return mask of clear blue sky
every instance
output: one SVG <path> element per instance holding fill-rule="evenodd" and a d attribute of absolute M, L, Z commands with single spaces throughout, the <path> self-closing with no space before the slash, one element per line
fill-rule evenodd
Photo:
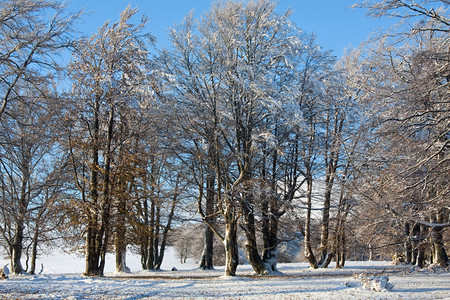
<path fill-rule="evenodd" d="M 279 0 L 278 11 L 283 12 L 289 8 L 293 10 L 292 20 L 302 29 L 307 32 L 316 34 L 318 43 L 326 50 L 333 50 L 335 55 L 341 56 L 346 47 L 356 47 L 374 31 L 380 28 L 387 29 L 393 21 L 388 19 L 374 20 L 367 18 L 363 9 L 351 9 L 350 6 L 357 0 Z M 169 27 L 181 22 L 184 16 L 194 8 L 196 17 L 208 10 L 211 2 L 210 0 L 72 0 L 71 9 L 83 9 L 89 13 L 84 19 L 84 23 L 79 26 L 80 31 L 87 35 L 93 34 L 107 19 L 113 22 L 118 20 L 120 12 L 124 10 L 128 4 L 139 9 L 139 14 L 145 14 L 149 19 L 148 31 L 157 38 L 157 47 L 161 48 L 168 46 L 167 32 Z"/>

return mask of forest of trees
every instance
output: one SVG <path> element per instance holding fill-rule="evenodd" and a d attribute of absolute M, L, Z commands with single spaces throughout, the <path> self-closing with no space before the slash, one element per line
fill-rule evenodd
<path fill-rule="evenodd" d="M 171 46 L 160 50 L 144 13 L 128 6 L 115 23 L 107 22 L 91 36 L 80 36 L 76 27 L 84 12 L 73 13 L 58 0 L 3 0 L 0 5 L 0 252 L 10 259 L 13 273 L 35 273 L 37 255 L 58 248 L 85 255 L 85 276 L 103 276 L 106 253 L 115 253 L 117 272 L 127 272 L 126 250 L 140 254 L 143 270 L 159 270 L 168 245 L 184 246 L 202 233 L 201 247 L 196 248 L 200 268 L 211 269 L 218 263 L 224 264 L 226 275 L 234 276 L 239 263 L 248 262 L 257 274 L 270 274 L 277 271 L 277 263 L 288 255 L 280 250 L 292 244 L 300 245 L 302 256 L 313 268 L 325 268 L 334 261 L 336 267 L 343 267 L 347 259 L 390 259 L 394 254 L 397 260 L 423 267 L 428 263 L 448 267 L 450 194 L 450 20 L 447 0 L 393 0 L 356 3 L 353 7 L 365 10 L 373 18 L 395 17 L 398 23 L 386 33 L 378 33 L 339 59 L 316 43 L 314 34 L 304 32 L 290 21 L 291 11 L 278 12 L 275 0 L 217 1 L 199 19 L 189 14 L 169 31 Z"/>

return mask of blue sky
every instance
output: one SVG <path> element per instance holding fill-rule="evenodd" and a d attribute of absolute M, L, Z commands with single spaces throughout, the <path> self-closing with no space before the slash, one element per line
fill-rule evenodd
<path fill-rule="evenodd" d="M 278 11 L 283 12 L 290 8 L 294 10 L 291 18 L 300 28 L 307 32 L 316 34 L 318 43 L 326 50 L 333 50 L 334 55 L 341 56 L 346 47 L 356 47 L 374 31 L 381 28 L 387 29 L 393 21 L 388 19 L 374 20 L 367 18 L 363 9 L 351 9 L 350 6 L 357 0 L 279 0 Z M 84 22 L 79 26 L 79 30 L 86 35 L 93 34 L 107 19 L 114 23 L 118 19 L 120 12 L 124 10 L 128 4 L 139 7 L 139 15 L 144 14 L 149 18 L 148 31 L 157 38 L 157 48 L 167 47 L 169 43 L 167 36 L 168 28 L 180 22 L 187 13 L 194 9 L 196 17 L 208 10 L 211 2 L 210 0 L 72 0 L 71 9 L 83 9 L 90 13 L 84 17 Z"/>

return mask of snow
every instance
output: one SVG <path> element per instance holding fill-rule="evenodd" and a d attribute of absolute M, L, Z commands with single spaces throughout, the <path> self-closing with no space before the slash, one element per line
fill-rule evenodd
<path fill-rule="evenodd" d="M 176 298 L 187 299 L 450 299 L 450 272 L 437 268 L 431 268 L 423 271 L 403 265 L 394 266 L 389 262 L 347 262 L 346 267 L 342 269 L 310 269 L 306 263 L 288 264 L 280 264 L 279 269 L 283 275 L 277 276 L 254 276 L 250 265 L 239 265 L 236 277 L 224 277 L 224 266 L 211 271 L 198 270 L 194 260 L 190 260 L 185 264 L 181 264 L 175 256 L 175 251 L 169 247 L 162 271 L 140 271 L 139 257 L 130 255 L 126 258 L 132 273 L 122 274 L 114 274 L 114 257 L 108 257 L 105 278 L 89 278 L 81 275 L 84 267 L 83 257 L 60 254 L 39 257 L 38 266 L 43 262 L 44 268 L 41 275 L 24 275 L 18 276 L 10 275 L 9 279 L 0 281 L 0 299 L 172 299 Z M 0 260 L 0 265 L 4 266 L 8 261 Z M 174 266 L 178 271 L 170 271 Z"/>

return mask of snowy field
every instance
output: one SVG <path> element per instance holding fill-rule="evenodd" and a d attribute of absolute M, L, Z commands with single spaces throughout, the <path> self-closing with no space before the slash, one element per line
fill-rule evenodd
<path fill-rule="evenodd" d="M 279 264 L 279 270 L 283 273 L 278 276 L 252 276 L 251 266 L 246 265 L 238 267 L 238 276 L 234 278 L 223 277 L 223 267 L 218 267 L 213 271 L 196 270 L 196 265 L 192 260 L 185 264 L 180 264 L 170 248 L 162 271 L 154 272 L 140 271 L 139 258 L 134 256 L 127 257 L 132 273 L 122 275 L 114 274 L 114 260 L 112 256 L 107 261 L 105 278 L 92 278 L 81 276 L 84 266 L 83 258 L 66 255 L 41 256 L 38 265 L 44 264 L 42 274 L 33 276 L 26 275 L 12 276 L 7 280 L 0 281 L 0 299 L 170 299 L 340 299 L 450 299 L 450 273 L 437 269 L 430 269 L 419 271 L 406 266 L 393 266 L 388 262 L 348 262 L 344 269 L 337 270 L 333 268 L 317 270 L 310 269 L 307 264 Z M 386 285 L 376 284 L 371 280 L 374 276 L 385 280 L 387 275 L 389 281 Z M 4 266 L 8 261 L 0 260 L 0 266 Z M 372 285 L 376 288 L 382 288 L 379 292 L 371 289 Z M 170 271 L 174 266 L 178 271 Z"/>

